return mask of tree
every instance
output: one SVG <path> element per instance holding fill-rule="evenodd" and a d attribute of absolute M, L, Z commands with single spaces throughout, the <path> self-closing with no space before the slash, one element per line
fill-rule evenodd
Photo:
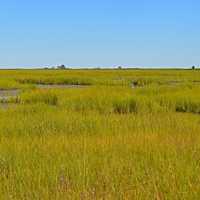
<path fill-rule="evenodd" d="M 62 69 L 62 70 L 67 68 L 64 66 L 66 65 L 64 65 L 57 66 L 57 69 Z"/>
<path fill-rule="evenodd" d="M 195 70 L 195 66 L 192 66 L 192 70 Z"/>
<path fill-rule="evenodd" d="M 118 69 L 122 69 L 122 66 L 118 66 Z"/>

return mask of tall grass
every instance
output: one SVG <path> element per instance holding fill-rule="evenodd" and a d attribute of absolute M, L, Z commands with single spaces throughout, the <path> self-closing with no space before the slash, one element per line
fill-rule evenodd
<path fill-rule="evenodd" d="M 200 139 L 198 134 L 200 129 L 198 116 L 170 113 L 150 114 L 143 114 L 137 115 L 131 114 L 123 115 L 113 114 L 103 115 L 92 111 L 85 113 L 70 112 L 60 108 L 46 106 L 42 104 L 34 105 L 22 105 L 18 107 L 7 110 L 2 110 L 0 123 L 1 137 L 0 145 L 1 175 L 1 183 L 0 187 L 2 198 L 6 199 L 11 197 L 14 199 L 32 199 L 36 198 L 49 199 L 95 199 L 108 198 L 113 199 L 120 198 L 124 199 L 126 198 L 130 199 L 141 198 L 141 199 L 168 198 L 178 199 L 183 198 L 197 198 L 199 190 L 196 186 L 198 182 L 197 174 L 199 169 L 198 164 L 199 156 L 198 152 Z M 9 121 L 13 123 L 5 123 Z"/>
<path fill-rule="evenodd" d="M 24 92 L 20 97 L 19 99 L 18 97 L 19 103 L 27 104 L 38 103 L 43 103 L 51 105 L 57 105 L 58 99 L 56 95 L 53 91 L 45 90 L 31 90 L 33 91 Z"/>
<path fill-rule="evenodd" d="M 15 83 L 7 88 L 14 88 L 16 83 L 21 85 L 20 80 L 41 79 L 43 84 L 51 77 L 50 84 L 57 83 L 62 76 L 67 80 L 72 76 L 76 80 L 84 76 L 84 80 L 94 80 L 93 86 L 80 88 L 40 89 L 27 87 L 16 97 L 6 100 L 0 107 L 0 199 L 7 199 L 122 199 L 199 199 L 200 195 L 199 181 L 200 139 L 200 122 L 199 118 L 200 108 L 200 87 L 192 82 L 199 79 L 198 72 L 173 70 L 146 70 L 112 70 L 83 70 L 55 71 L 47 70 L 29 71 L 25 70 L 19 71 L 14 71 L 0 71 L 0 76 L 10 80 L 7 76 L 12 76 Z M 141 83 L 142 87 L 130 88 L 131 80 L 138 80 L 142 77 L 145 81 L 152 78 L 152 82 Z M 171 85 L 163 85 L 173 79 L 182 80 L 181 84 Z"/>
<path fill-rule="evenodd" d="M 186 82 L 198 84 L 200 80 L 199 70 L 142 70 L 129 70 L 131 69 L 123 70 L 105 70 L 100 70 L 0 70 L 0 79 L 4 78 L 6 80 L 10 79 L 15 81 L 21 84 L 65 84 L 88 85 L 129 85 L 134 84 L 137 86 L 142 86 L 152 84 L 167 84 L 174 85 Z"/>
<path fill-rule="evenodd" d="M 102 113 L 113 113 L 124 114 L 131 113 L 162 112 L 160 111 L 169 112 L 183 112 L 200 113 L 200 92 L 200 87 L 194 86 L 196 87 L 181 86 L 173 88 L 169 87 L 160 87 L 156 86 L 141 88 L 132 89 L 127 87 L 118 87 L 114 86 L 110 87 L 104 87 L 96 86 L 94 87 L 84 88 L 80 88 L 72 89 L 74 88 L 64 89 L 36 89 L 22 93 L 18 99 L 20 103 L 26 103 L 24 104 L 35 103 L 40 103 L 42 102 L 48 104 L 56 105 L 58 104 L 66 109 L 76 111 L 86 111 L 91 110 Z"/>

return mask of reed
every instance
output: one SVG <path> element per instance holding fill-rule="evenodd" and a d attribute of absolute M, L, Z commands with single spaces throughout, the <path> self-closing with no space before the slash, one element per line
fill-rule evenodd
<path fill-rule="evenodd" d="M 200 139 L 200 125 L 199 121 L 200 105 L 200 87 L 196 81 L 199 79 L 199 71 L 179 70 L 68 70 L 20 70 L 6 71 L 2 70 L 0 74 L 4 80 L 0 84 L 3 89 L 21 88 L 21 93 L 16 97 L 6 99 L 0 107 L 0 199 L 117 199 L 199 199 L 200 195 L 199 181 Z M 40 89 L 32 85 L 37 83 L 50 84 L 69 84 L 81 84 L 80 79 L 92 85 L 85 87 Z M 134 79 L 142 82 L 136 87 L 132 89 L 131 84 Z M 177 84 L 170 84 L 173 78 L 182 82 Z M 151 80 L 144 83 L 140 80 Z M 66 82 L 71 80 L 70 75 L 75 81 Z M 21 80 L 35 80 L 29 82 Z"/>

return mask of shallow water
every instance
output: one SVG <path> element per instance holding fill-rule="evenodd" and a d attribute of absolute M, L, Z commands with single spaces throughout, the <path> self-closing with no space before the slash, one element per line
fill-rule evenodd
<path fill-rule="evenodd" d="M 9 98 L 18 96 L 20 94 L 20 90 L 18 89 L 12 89 L 8 90 L 0 90 L 0 100 L 4 99 L 8 99 Z"/>
<path fill-rule="evenodd" d="M 84 88 L 89 86 L 83 85 L 67 85 L 51 84 L 38 84 L 34 86 L 36 86 L 36 88 L 45 89 L 57 89 L 74 88 Z M 0 100 L 6 100 L 13 97 L 17 97 L 20 94 L 21 90 L 19 89 L 0 89 Z"/>

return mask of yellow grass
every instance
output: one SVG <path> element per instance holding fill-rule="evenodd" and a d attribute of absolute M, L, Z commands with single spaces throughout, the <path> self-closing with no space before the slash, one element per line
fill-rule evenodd
<path fill-rule="evenodd" d="M 23 90 L 18 97 L 7 100 L 7 104 L 0 105 L 0 199 L 116 199 L 199 199 L 200 195 L 199 180 L 200 160 L 200 87 L 192 81 L 198 79 L 198 71 L 155 70 L 139 71 L 135 70 L 119 71 L 115 70 L 77 71 L 51 71 L 47 70 L 33 71 L 24 70 L 20 71 L 0 71 L 0 76 L 18 83 Z M 85 80 L 95 80 L 90 87 L 78 88 L 40 89 L 34 88 L 27 83 L 18 82 L 19 78 L 25 80 L 28 76 L 38 80 L 38 74 L 42 81 L 46 81 L 45 76 L 50 77 L 57 82 L 61 76 L 67 79 L 71 76 L 78 80 L 83 74 Z M 143 79 L 151 77 L 154 82 L 138 88 L 132 89 L 130 84 L 136 77 Z M 113 80 L 119 75 L 127 84 L 113 84 Z M 169 82 L 175 77 L 183 82 L 177 85 L 170 85 Z M 9 79 L 9 75 L 14 78 Z"/>

